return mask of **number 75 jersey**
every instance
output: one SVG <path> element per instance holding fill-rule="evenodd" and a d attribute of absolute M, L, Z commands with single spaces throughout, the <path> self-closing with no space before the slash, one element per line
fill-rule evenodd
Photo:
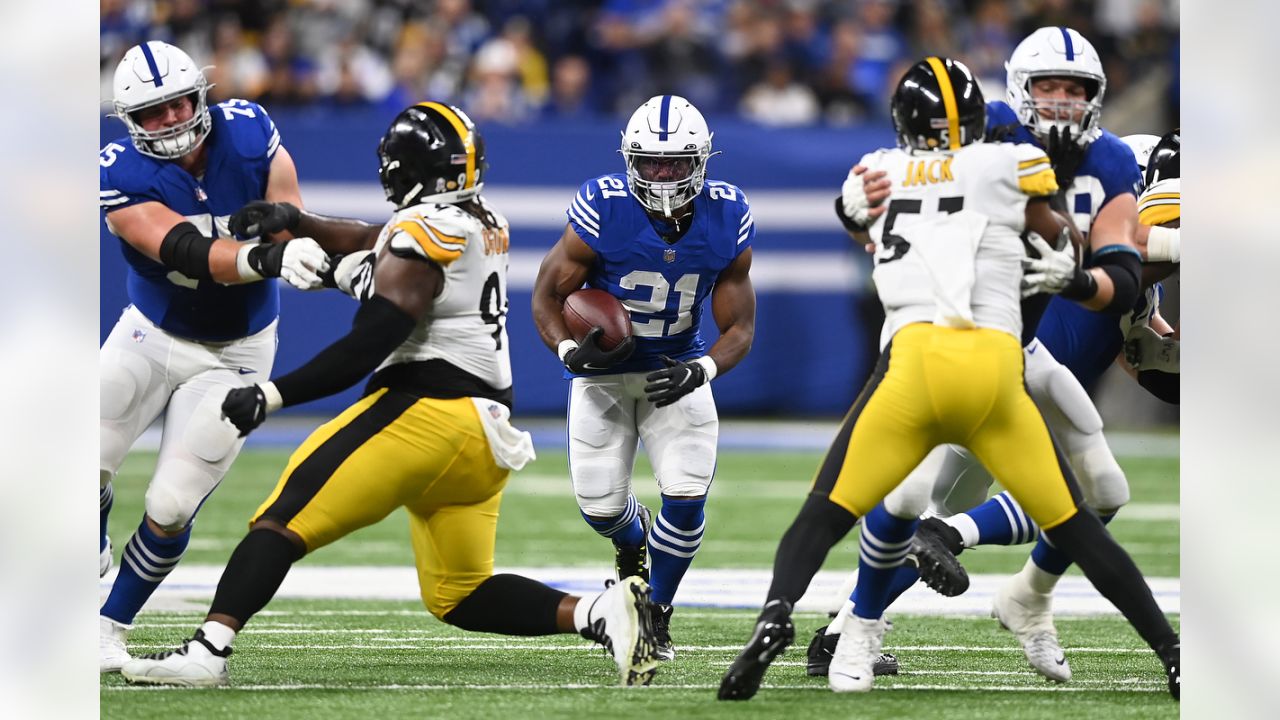
<path fill-rule="evenodd" d="M 708 180 L 694 201 L 690 228 L 678 241 L 668 244 L 660 235 L 642 205 L 629 193 L 625 175 L 617 172 L 584 182 L 567 211 L 568 219 L 577 234 L 598 256 L 587 278 L 586 286 L 604 290 L 620 299 L 630 314 L 637 348 L 628 360 L 607 370 L 607 374 L 647 371 L 663 368 L 661 356 L 683 361 L 705 355 L 706 344 L 700 334 L 703 305 L 722 271 L 752 244 L 756 229 L 746 197 L 740 189 L 728 183 Z"/>
<path fill-rule="evenodd" d="M 507 220 L 481 198 L 479 202 L 495 221 L 490 226 L 457 205 L 426 203 L 399 210 L 384 226 L 375 244 L 374 252 L 380 254 L 384 248 L 396 256 L 430 260 L 442 269 L 444 283 L 430 310 L 419 322 L 406 341 L 389 355 L 378 369 L 394 364 L 441 359 L 481 380 L 496 391 L 512 387 L 509 346 L 505 325 L 508 307 L 509 226 Z M 358 280 L 356 290 L 362 299 L 376 289 Z"/>
<path fill-rule="evenodd" d="M 913 322 L 931 322 L 960 327 L 988 327 L 1021 336 L 1020 283 L 1025 252 L 1019 235 L 1024 231 L 1026 202 L 1031 198 L 1052 195 L 1058 188 L 1048 157 L 1038 148 L 1027 144 L 975 143 L 949 153 L 911 153 L 901 149 L 883 149 L 865 156 L 859 161 L 871 171 L 884 170 L 891 183 L 890 204 L 868 231 L 876 244 L 873 280 L 887 315 L 880 340 L 882 349 L 897 330 Z"/>

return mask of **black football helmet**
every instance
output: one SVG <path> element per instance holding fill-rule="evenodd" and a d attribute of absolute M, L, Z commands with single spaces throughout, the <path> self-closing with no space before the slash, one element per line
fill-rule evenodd
<path fill-rule="evenodd" d="M 983 139 L 986 122 L 986 106 L 981 90 L 971 72 L 963 63 L 947 58 L 929 57 L 912 66 L 901 79 L 891 101 L 891 114 L 900 146 L 911 150 L 928 151 L 951 151 Z"/>
<path fill-rule="evenodd" d="M 1153 149 L 1148 159 L 1145 177 L 1145 185 L 1149 187 L 1162 180 L 1180 177 L 1180 128 L 1176 128 L 1164 135 Z"/>
<path fill-rule="evenodd" d="M 399 209 L 422 202 L 455 203 L 476 197 L 482 189 L 484 176 L 487 169 L 483 139 L 468 116 L 455 106 L 430 101 L 418 103 L 404 110 L 395 118 L 378 145 L 379 177 L 387 198 Z"/>

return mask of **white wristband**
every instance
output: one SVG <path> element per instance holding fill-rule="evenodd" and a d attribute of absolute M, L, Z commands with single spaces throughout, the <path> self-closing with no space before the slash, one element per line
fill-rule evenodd
<path fill-rule="evenodd" d="M 283 400 L 281 395 L 273 382 L 268 381 L 260 384 L 262 390 L 266 401 L 266 411 L 268 414 L 276 411 L 283 407 Z"/>
<path fill-rule="evenodd" d="M 1147 259 L 1151 262 L 1163 261 L 1180 262 L 1180 229 L 1154 226 L 1150 228 L 1147 243 Z"/>
<path fill-rule="evenodd" d="M 242 243 L 237 252 L 236 261 L 236 268 L 242 282 L 250 282 L 262 280 L 263 276 L 253 269 L 250 265 L 248 259 L 249 253 L 258 243 Z"/>
<path fill-rule="evenodd" d="M 702 366 L 704 369 L 706 376 L 706 381 L 708 383 L 716 377 L 718 372 L 718 369 L 713 359 L 708 356 L 702 356 L 693 361 Z"/>
<path fill-rule="evenodd" d="M 579 347 L 579 345 L 575 340 L 569 339 L 561 341 L 557 347 L 557 354 L 562 363 L 565 362 L 565 358 L 569 352 Z"/>

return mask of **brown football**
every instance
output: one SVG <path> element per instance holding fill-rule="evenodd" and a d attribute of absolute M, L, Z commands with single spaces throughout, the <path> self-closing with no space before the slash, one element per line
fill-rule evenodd
<path fill-rule="evenodd" d="M 581 342 L 592 327 L 601 326 L 603 332 L 597 344 L 604 350 L 611 350 L 633 333 L 629 313 L 618 299 L 604 290 L 587 288 L 573 292 L 566 298 L 563 309 L 563 317 L 568 329 L 576 341 Z"/>

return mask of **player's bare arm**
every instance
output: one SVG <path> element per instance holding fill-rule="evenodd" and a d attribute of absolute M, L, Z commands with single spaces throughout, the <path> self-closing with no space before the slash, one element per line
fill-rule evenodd
<path fill-rule="evenodd" d="M 531 303 L 534 320 L 542 341 L 555 352 L 564 341 L 573 339 L 563 319 L 563 304 L 568 295 L 582 287 L 595 259 L 595 253 L 577 234 L 571 225 L 567 225 L 561 238 L 543 259 L 536 279 Z"/>
<path fill-rule="evenodd" d="M 158 202 L 145 202 L 111 212 L 106 216 L 109 229 L 135 249 L 155 261 L 170 266 L 162 258 L 162 249 L 167 238 L 184 224 L 190 225 L 185 218 Z M 241 248 L 241 243 L 225 239 L 212 239 L 208 249 L 207 272 L 210 279 L 223 284 L 235 284 L 261 278 L 243 279 L 237 268 L 237 255 Z M 186 274 L 183 267 L 171 267 Z M 192 230 L 198 233 L 194 226 L 190 226 Z"/>
<path fill-rule="evenodd" d="M 753 343 L 756 303 L 754 291 L 749 273 L 752 259 L 752 248 L 747 248 L 726 268 L 721 272 L 711 295 L 713 315 L 721 335 L 707 353 L 715 363 L 718 375 L 729 371 L 745 357 Z"/>

